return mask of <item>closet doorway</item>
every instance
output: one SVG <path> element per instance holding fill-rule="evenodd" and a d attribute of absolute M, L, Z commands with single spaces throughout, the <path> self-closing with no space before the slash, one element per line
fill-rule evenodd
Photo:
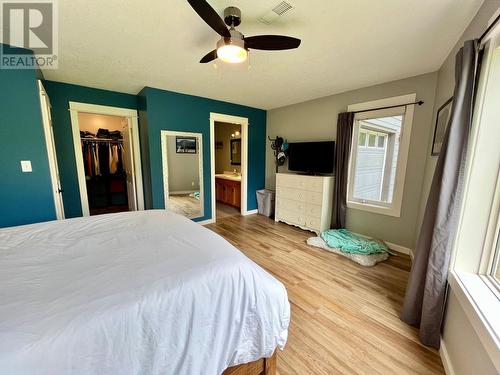
<path fill-rule="evenodd" d="M 143 210 L 144 206 L 137 115 L 135 110 L 70 102 L 71 119 L 79 185 L 83 216 L 87 216 L 128 211 Z"/>

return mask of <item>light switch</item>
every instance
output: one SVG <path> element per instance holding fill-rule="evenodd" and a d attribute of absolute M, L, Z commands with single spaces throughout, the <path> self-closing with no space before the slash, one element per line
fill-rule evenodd
<path fill-rule="evenodd" d="M 31 161 L 29 160 L 22 160 L 21 162 L 21 166 L 22 172 L 32 172 L 32 168 Z"/>

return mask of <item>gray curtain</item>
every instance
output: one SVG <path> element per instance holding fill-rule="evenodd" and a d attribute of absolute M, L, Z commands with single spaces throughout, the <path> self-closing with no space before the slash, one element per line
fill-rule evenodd
<path fill-rule="evenodd" d="M 434 174 L 423 221 L 415 251 L 415 256 L 410 275 L 400 319 L 409 324 L 420 327 L 420 338 L 423 344 L 437 348 L 440 344 L 441 325 L 444 311 L 448 271 L 453 241 L 457 223 L 461 199 L 465 161 L 473 108 L 477 45 L 475 41 L 468 41 L 456 55 L 454 100 L 450 119 Z"/>
<path fill-rule="evenodd" d="M 337 133 L 335 159 L 335 175 L 334 186 L 333 209 L 333 228 L 345 228 L 346 210 L 347 182 L 350 151 L 353 129 L 354 113 L 350 112 L 346 112 L 338 114 Z"/>

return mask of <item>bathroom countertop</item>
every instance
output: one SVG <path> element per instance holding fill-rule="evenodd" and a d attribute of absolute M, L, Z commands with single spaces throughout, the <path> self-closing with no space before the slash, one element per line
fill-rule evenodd
<path fill-rule="evenodd" d="M 234 181 L 237 181 L 241 182 L 241 175 L 227 174 L 215 174 L 215 177 L 218 178 Z"/>

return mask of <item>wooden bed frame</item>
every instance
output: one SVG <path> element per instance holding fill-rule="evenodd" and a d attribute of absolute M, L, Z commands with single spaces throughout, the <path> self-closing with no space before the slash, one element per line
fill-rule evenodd
<path fill-rule="evenodd" d="M 263 358 L 256 361 L 241 365 L 231 367 L 225 370 L 222 375 L 276 375 L 276 361 L 277 363 L 276 354 L 276 350 L 271 358 Z"/>

